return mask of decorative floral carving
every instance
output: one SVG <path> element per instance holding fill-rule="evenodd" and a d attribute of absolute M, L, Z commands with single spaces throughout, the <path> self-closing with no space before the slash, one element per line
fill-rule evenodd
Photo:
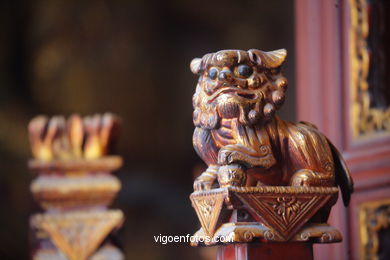
<path fill-rule="evenodd" d="M 352 106 L 351 109 L 351 119 L 353 134 L 354 138 L 382 131 L 390 132 L 390 107 L 384 108 L 373 107 L 370 93 L 369 92 L 370 83 L 368 79 L 370 71 L 370 53 L 371 51 L 368 45 L 368 39 L 370 31 L 369 18 L 369 5 L 367 0 L 350 0 L 350 22 L 351 24 L 349 44 L 350 52 L 350 90 Z"/>
<path fill-rule="evenodd" d="M 215 200 L 210 199 L 206 199 L 202 201 L 197 202 L 200 204 L 198 204 L 202 213 L 205 215 L 203 216 L 209 217 L 209 215 L 211 215 L 213 207 L 215 206 Z"/>
<path fill-rule="evenodd" d="M 191 195 L 190 198 L 200 221 L 203 229 L 208 236 L 212 236 L 217 228 L 220 215 L 223 208 L 223 203 L 226 196 L 226 190 L 220 189 L 221 190 L 216 190 L 208 192 L 202 193 L 198 192 Z"/>
<path fill-rule="evenodd" d="M 269 203 L 275 210 L 276 213 L 281 216 L 284 221 L 286 224 L 290 222 L 291 222 L 292 217 L 293 218 L 298 214 L 301 209 L 302 201 L 297 200 L 296 197 L 278 197 L 274 203 Z"/>
<path fill-rule="evenodd" d="M 390 229 L 390 200 L 386 200 L 384 201 L 379 201 L 369 202 L 365 203 L 360 206 L 359 214 L 360 228 L 361 259 L 372 259 L 374 260 L 379 259 L 380 249 L 380 245 L 381 243 L 379 233 Z M 388 259 L 389 256 L 382 256 L 381 260 L 382 259 Z"/>

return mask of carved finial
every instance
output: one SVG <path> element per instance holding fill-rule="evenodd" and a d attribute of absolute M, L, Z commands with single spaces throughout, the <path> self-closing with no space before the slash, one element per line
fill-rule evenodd
<path fill-rule="evenodd" d="M 108 254 L 107 258 L 114 259 L 114 255 L 123 259 L 120 250 L 114 247 L 110 241 L 109 234 L 120 227 L 123 222 L 123 213 L 119 210 L 108 210 L 107 208 L 121 188 L 121 184 L 118 178 L 111 174 L 122 165 L 122 159 L 118 156 L 110 155 L 112 146 L 118 134 L 119 124 L 119 118 L 113 114 L 107 113 L 102 115 L 98 114 L 82 118 L 78 114 L 71 115 L 67 121 L 62 115 L 49 118 L 45 116 L 38 116 L 31 120 L 28 127 L 33 159 L 29 161 L 29 168 L 38 175 L 32 182 L 30 187 L 35 199 L 46 212 L 36 214 L 31 217 L 31 225 L 38 247 L 34 252 L 33 259 L 57 259 L 57 257 L 65 255 L 67 259 L 76 260 L 99 259 L 104 255 Z"/>
<path fill-rule="evenodd" d="M 70 116 L 67 122 L 63 116 L 55 116 L 51 118 L 44 116 L 38 116 L 32 119 L 28 126 L 32 154 L 35 159 L 46 161 L 57 159 L 83 158 L 88 159 L 93 159 L 101 157 L 109 153 L 110 143 L 114 142 L 119 126 L 119 118 L 112 114 L 107 113 L 102 115 L 97 114 L 91 117 L 86 117 L 83 119 L 77 114 Z"/>

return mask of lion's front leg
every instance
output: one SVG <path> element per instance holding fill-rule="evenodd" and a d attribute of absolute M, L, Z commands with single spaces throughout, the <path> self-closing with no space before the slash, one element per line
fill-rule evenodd
<path fill-rule="evenodd" d="M 231 164 L 229 165 L 225 165 L 221 166 L 215 165 L 211 165 L 199 176 L 195 179 L 194 184 L 194 190 L 197 191 L 204 190 L 210 190 L 218 179 L 219 187 L 239 186 L 243 186 L 246 181 L 246 167 L 240 164 Z"/>
<path fill-rule="evenodd" d="M 194 184 L 194 190 L 197 191 L 203 190 L 207 190 L 211 189 L 213 185 L 216 181 L 219 168 L 219 166 L 217 165 L 210 165 L 207 169 L 206 171 L 205 171 L 199 176 L 195 179 Z"/>
<path fill-rule="evenodd" d="M 211 189 L 213 185 L 216 181 L 219 167 L 217 162 L 218 150 L 213 139 L 209 130 L 198 127 L 194 130 L 193 141 L 194 147 L 197 153 L 203 160 L 208 166 L 207 170 L 203 172 L 200 176 L 198 176 L 194 182 L 194 189 L 195 191 Z"/>
<path fill-rule="evenodd" d="M 218 164 L 220 165 L 218 173 L 218 180 L 220 187 L 239 186 L 244 186 L 247 178 L 246 173 L 247 168 L 252 167 L 250 160 L 249 152 L 245 152 L 246 147 L 240 147 L 236 145 L 229 145 L 220 149 L 218 156 Z"/>

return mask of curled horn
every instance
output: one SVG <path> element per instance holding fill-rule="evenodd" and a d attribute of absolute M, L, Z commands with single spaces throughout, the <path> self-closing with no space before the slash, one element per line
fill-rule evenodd
<path fill-rule="evenodd" d="M 266 52 L 254 49 L 252 49 L 248 51 L 249 56 L 252 62 L 253 62 L 268 69 L 271 69 L 276 68 L 282 65 L 286 58 L 287 54 L 287 50 L 285 49 L 280 49 L 268 52 Z"/>
<path fill-rule="evenodd" d="M 194 58 L 191 62 L 190 67 L 191 71 L 195 74 L 198 74 L 202 72 L 202 59 L 200 58 Z"/>

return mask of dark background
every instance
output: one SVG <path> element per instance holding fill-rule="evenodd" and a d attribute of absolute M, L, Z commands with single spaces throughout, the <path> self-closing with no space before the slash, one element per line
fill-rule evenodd
<path fill-rule="evenodd" d="M 126 222 L 120 234 L 121 239 L 127 259 L 200 259 L 204 251 L 192 248 L 186 244 L 163 245 L 154 243 L 153 235 L 185 235 L 196 231 L 199 224 L 188 197 L 192 190 L 193 178 L 204 166 L 193 150 L 191 140 L 193 128 L 191 99 L 198 78 L 189 71 L 189 64 L 192 58 L 222 49 L 245 49 L 256 48 L 264 50 L 286 48 L 289 53 L 284 71 L 290 82 L 286 104 L 279 113 L 286 119 L 294 120 L 295 116 L 294 91 L 294 38 L 293 0 L 258 1 L 252 0 L 230 1 L 174 1 L 144 0 L 122 1 L 73 1 L 47 0 L 27 1 L 16 0 L 0 2 L 0 167 L 0 259 L 29 259 L 28 215 L 40 210 L 33 201 L 29 189 L 29 183 L 33 177 L 25 166 L 30 154 L 26 128 L 30 119 L 37 114 L 53 115 L 58 114 L 70 115 L 75 112 L 85 115 L 109 111 L 120 115 L 123 120 L 123 127 L 117 152 L 125 158 L 125 165 L 118 174 L 123 183 L 123 188 L 112 207 L 122 209 L 126 215 Z"/>

